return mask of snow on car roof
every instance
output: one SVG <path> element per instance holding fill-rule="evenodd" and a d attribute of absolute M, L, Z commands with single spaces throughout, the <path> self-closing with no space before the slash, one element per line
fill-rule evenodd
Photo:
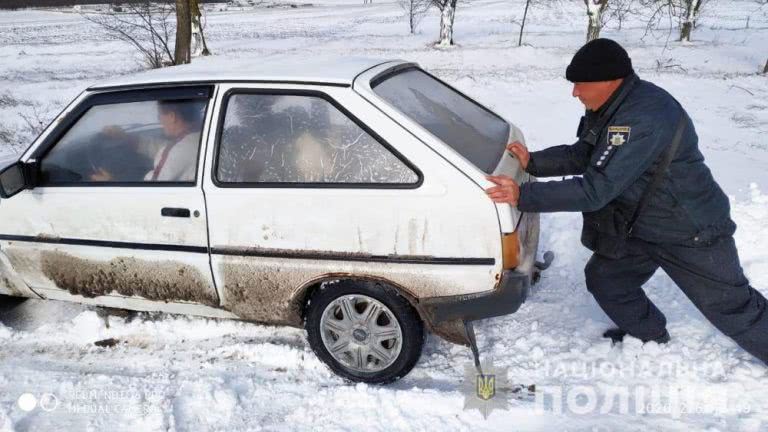
<path fill-rule="evenodd" d="M 202 82 L 243 81 L 305 82 L 350 85 L 355 77 L 366 70 L 393 60 L 353 57 L 346 57 L 311 59 L 291 57 L 283 58 L 271 56 L 263 58 L 234 60 L 230 58 L 218 57 L 210 57 L 196 58 L 191 64 L 164 68 L 126 75 L 95 84 L 89 90 L 173 83 Z"/>

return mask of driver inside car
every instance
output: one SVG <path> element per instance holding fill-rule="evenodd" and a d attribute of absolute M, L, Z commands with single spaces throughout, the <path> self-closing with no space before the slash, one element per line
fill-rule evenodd
<path fill-rule="evenodd" d="M 158 116 L 159 122 L 162 127 L 165 140 L 160 146 L 154 157 L 152 169 L 144 175 L 144 181 L 164 181 L 179 182 L 194 181 L 200 140 L 200 132 L 202 121 L 202 110 L 199 104 L 192 101 L 176 100 L 158 102 Z M 95 170 L 91 177 L 91 181 L 115 181 L 113 173 L 102 167 Z M 103 132 L 108 136 L 125 136 L 126 134 L 120 127 L 106 127 Z"/>

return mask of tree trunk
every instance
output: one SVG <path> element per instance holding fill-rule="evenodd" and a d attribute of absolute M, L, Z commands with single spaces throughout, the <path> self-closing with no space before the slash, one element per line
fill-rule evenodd
<path fill-rule="evenodd" d="M 696 4 L 694 8 L 694 12 L 692 24 L 694 29 L 697 28 L 697 24 L 699 16 L 700 11 L 700 7 L 701 7 L 704 1 L 705 0 L 694 0 Z"/>
<path fill-rule="evenodd" d="M 691 32 L 698 16 L 699 9 L 701 4 L 701 0 L 685 0 L 686 12 L 682 25 L 681 30 L 680 37 L 680 41 L 690 42 Z"/>
<path fill-rule="evenodd" d="M 680 37 L 680 41 L 690 42 L 690 36 L 692 28 L 692 23 L 689 21 L 687 21 L 683 23 L 681 30 Z"/>
<path fill-rule="evenodd" d="M 413 34 L 415 33 L 415 22 L 414 24 L 415 16 L 415 1 L 417 0 L 409 0 L 409 19 L 410 33 Z"/>
<path fill-rule="evenodd" d="M 607 4 L 608 0 L 584 0 L 585 4 L 587 7 L 587 13 L 589 20 L 587 32 L 587 42 L 591 41 L 600 37 L 600 33 L 602 25 L 602 20 L 601 16 Z"/>
<path fill-rule="evenodd" d="M 176 0 L 176 25 L 175 56 L 175 65 L 185 64 L 190 63 L 191 59 L 190 53 L 191 37 L 191 18 L 189 0 Z"/>
<path fill-rule="evenodd" d="M 202 13 L 199 6 L 198 0 L 189 0 L 190 6 L 191 21 L 192 41 L 192 56 L 204 56 L 211 55 L 206 43 L 201 21 L 202 17 Z"/>
<path fill-rule="evenodd" d="M 764 68 L 763 71 L 764 74 L 768 74 L 768 60 L 767 60 Z"/>
<path fill-rule="evenodd" d="M 447 0 L 441 11 L 440 34 L 440 38 L 437 44 L 439 46 L 445 47 L 453 45 L 453 27 L 455 15 L 457 0 Z"/>
<path fill-rule="evenodd" d="M 527 16 L 528 8 L 529 8 L 530 0 L 526 0 L 526 3 L 524 13 L 520 30 L 518 45 L 519 46 L 523 45 L 522 44 L 522 40 L 524 29 L 525 24 Z"/>

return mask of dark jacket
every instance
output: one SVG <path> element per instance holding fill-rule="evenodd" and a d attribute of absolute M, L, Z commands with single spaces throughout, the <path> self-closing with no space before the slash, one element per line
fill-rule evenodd
<path fill-rule="evenodd" d="M 677 101 L 666 91 L 649 82 L 637 79 L 610 121 L 600 132 L 594 146 L 581 139 L 572 145 L 562 145 L 531 153 L 531 158 L 526 171 L 537 177 L 580 176 L 558 181 L 528 183 L 521 185 L 519 208 L 523 212 L 596 211 L 611 203 L 629 219 L 644 190 L 649 183 L 662 153 L 672 140 L 682 110 L 687 127 L 666 176 L 641 213 L 631 236 L 655 243 L 686 243 L 724 234 L 733 234 L 736 225 L 730 220 L 730 208 L 728 199 L 711 174 L 698 147 L 698 138 L 691 120 Z M 587 125 L 595 124 L 601 112 L 587 112 Z M 613 98 L 620 92 L 621 88 L 614 93 Z"/>

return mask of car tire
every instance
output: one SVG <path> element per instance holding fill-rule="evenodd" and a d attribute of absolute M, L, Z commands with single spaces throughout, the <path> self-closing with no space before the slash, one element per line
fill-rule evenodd
<path fill-rule="evenodd" d="M 324 284 L 314 291 L 307 304 L 304 324 L 310 346 L 317 356 L 336 374 L 351 381 L 373 384 L 384 384 L 393 382 L 409 373 L 420 358 L 424 341 L 423 323 L 410 303 L 394 289 L 379 282 L 363 281 L 341 281 Z"/>

